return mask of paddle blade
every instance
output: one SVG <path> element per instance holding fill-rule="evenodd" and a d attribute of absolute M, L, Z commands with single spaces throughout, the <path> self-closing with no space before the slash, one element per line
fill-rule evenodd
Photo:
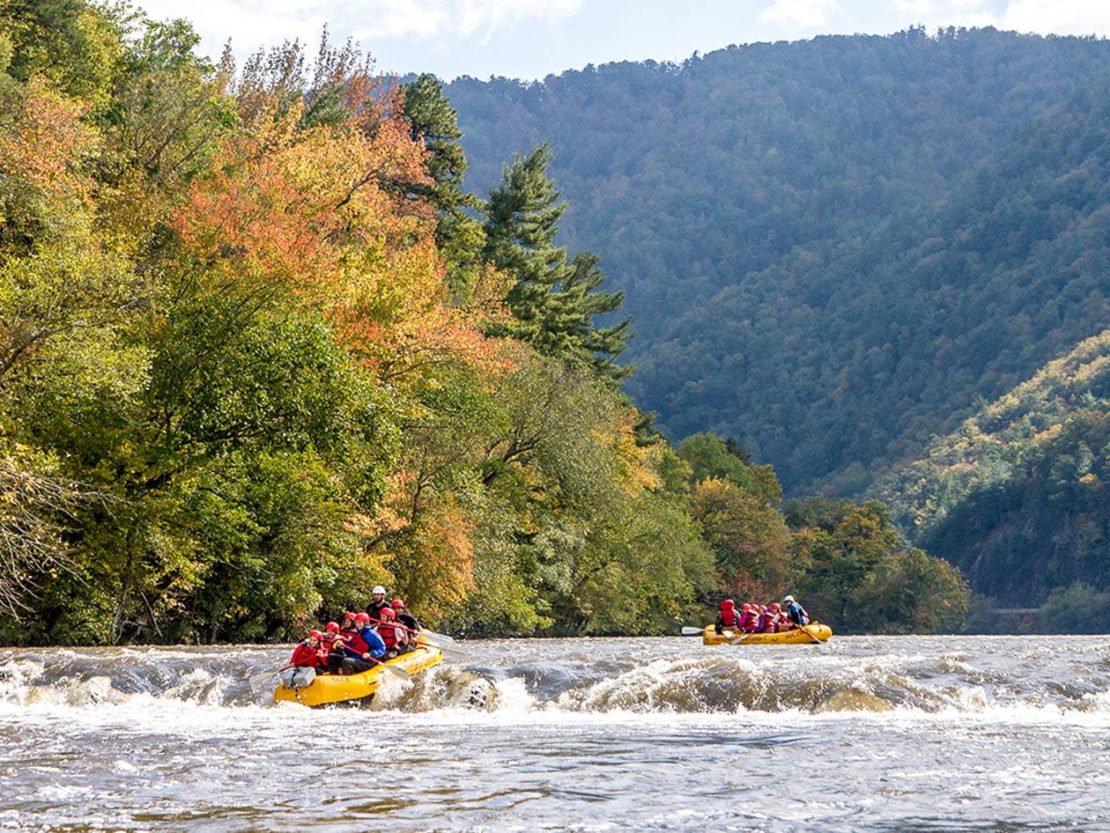
<path fill-rule="evenodd" d="M 700 628 L 688 626 L 683 626 L 680 632 L 684 635 L 698 635 L 704 633 L 705 628 Z"/>
<path fill-rule="evenodd" d="M 417 644 L 422 644 L 432 648 L 435 648 L 447 654 L 458 656 L 465 656 L 466 652 L 462 649 L 449 645 L 440 643 L 430 640 L 423 639 Z"/>
<path fill-rule="evenodd" d="M 407 671 L 400 667 L 383 663 L 381 663 L 382 667 L 386 670 L 401 678 L 402 679 L 407 680 L 411 678 L 411 676 Z"/>
<path fill-rule="evenodd" d="M 438 640 L 444 644 L 455 644 L 455 639 L 447 635 L 438 633 L 425 629 L 420 629 L 419 634 L 423 636 L 429 637 L 434 640 Z"/>
<path fill-rule="evenodd" d="M 257 693 L 260 689 L 269 684 L 272 679 L 278 672 L 272 670 L 253 675 L 247 679 L 252 692 Z"/>

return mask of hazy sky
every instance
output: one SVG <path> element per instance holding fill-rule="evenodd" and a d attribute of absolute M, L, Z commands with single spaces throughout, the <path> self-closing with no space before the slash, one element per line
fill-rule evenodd
<path fill-rule="evenodd" d="M 154 18 L 187 17 L 202 35 L 204 51 L 217 56 L 227 38 L 240 58 L 259 47 L 297 38 L 314 44 L 326 23 L 336 42 L 352 36 L 376 59 L 379 70 L 401 72 L 430 71 L 448 81 L 461 74 L 484 78 L 494 75 L 533 79 L 567 69 L 619 60 L 681 61 L 697 51 L 704 53 L 735 43 L 806 39 L 818 34 L 889 33 L 922 23 L 931 32 L 942 26 L 988 26 L 1023 32 L 1110 36 L 1110 0 L 684 0 L 360 0 L 136 0 Z"/>

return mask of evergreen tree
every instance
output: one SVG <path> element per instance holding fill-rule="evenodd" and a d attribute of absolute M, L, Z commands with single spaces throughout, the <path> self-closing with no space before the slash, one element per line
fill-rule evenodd
<path fill-rule="evenodd" d="M 588 361 L 601 376 L 620 380 L 632 372 L 632 365 L 618 366 L 614 360 L 624 350 L 631 335 L 629 315 L 611 327 L 594 326 L 594 317 L 616 311 L 623 303 L 625 293 L 598 291 L 605 276 L 597 266 L 598 257 L 590 252 L 580 252 L 573 257 L 571 274 L 564 283 L 563 291 L 571 303 L 566 304 L 568 314 L 574 317 L 567 322 L 572 334 L 583 348 L 593 356 Z"/>
<path fill-rule="evenodd" d="M 566 204 L 559 201 L 560 194 L 547 174 L 551 157 L 550 146 L 545 142 L 523 157 L 518 155 L 504 171 L 502 184 L 492 191 L 486 209 L 486 259 L 516 279 L 506 298 L 516 321 L 505 334 L 528 341 L 543 353 L 592 368 L 601 378 L 620 379 L 629 371 L 614 364 L 615 359 L 625 348 L 629 333 L 629 318 L 609 327 L 595 327 L 595 316 L 616 311 L 623 301 L 623 294 L 598 291 L 604 279 L 593 253 L 581 252 L 568 261 L 566 249 L 554 243 Z"/>
<path fill-rule="evenodd" d="M 462 190 L 468 165 L 463 148 L 459 143 L 462 133 L 457 124 L 457 114 L 444 94 L 440 83 L 433 75 L 423 74 L 414 81 L 404 86 L 404 109 L 410 123 L 412 140 L 422 142 L 427 152 L 426 166 L 434 182 L 428 185 L 412 186 L 412 192 L 435 206 L 439 215 L 435 239 L 447 262 L 448 282 L 454 293 L 461 294 L 470 286 L 479 262 L 484 239 L 481 224 L 466 211 L 481 208 L 477 197 Z"/>

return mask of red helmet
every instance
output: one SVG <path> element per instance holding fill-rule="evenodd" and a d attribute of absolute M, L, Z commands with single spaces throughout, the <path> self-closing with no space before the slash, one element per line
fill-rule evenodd
<path fill-rule="evenodd" d="M 354 620 L 357 619 L 357 614 L 354 612 L 345 612 L 343 616 L 344 620 L 350 619 Z"/>
<path fill-rule="evenodd" d="M 779 603 L 773 603 L 769 606 L 771 610 L 777 611 L 781 609 L 781 607 Z"/>
<path fill-rule="evenodd" d="M 326 630 L 331 633 L 335 633 L 339 632 L 340 628 L 339 624 L 333 621 L 331 621 L 326 624 Z"/>
<path fill-rule="evenodd" d="M 405 606 L 403 600 L 399 599 L 394 599 L 391 603 L 391 607 L 395 609 L 403 609 Z"/>
<path fill-rule="evenodd" d="M 379 618 L 382 620 L 390 620 L 394 619 L 396 615 L 391 607 L 383 607 L 379 614 Z"/>
<path fill-rule="evenodd" d="M 752 610 L 752 605 L 749 603 L 744 603 L 741 607 L 742 612 L 743 611 L 748 611 Z"/>
<path fill-rule="evenodd" d="M 316 630 L 312 630 L 309 634 L 309 638 L 322 639 L 323 635 L 320 631 Z"/>
<path fill-rule="evenodd" d="M 360 612 L 355 615 L 355 622 L 369 622 L 370 620 L 369 614 L 364 612 Z"/>
<path fill-rule="evenodd" d="M 724 599 L 720 604 L 720 608 L 730 608 L 734 607 L 735 603 L 732 599 Z"/>

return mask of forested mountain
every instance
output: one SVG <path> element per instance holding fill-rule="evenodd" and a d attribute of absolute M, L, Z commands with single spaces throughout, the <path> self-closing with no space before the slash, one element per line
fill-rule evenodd
<path fill-rule="evenodd" d="M 638 369 L 625 386 L 639 406 L 659 412 L 658 426 L 675 439 L 704 429 L 735 438 L 756 458 L 774 464 L 787 493 L 858 494 L 895 463 L 915 459 L 932 436 L 946 434 L 983 403 L 994 400 L 1110 321 L 1110 45 L 1102 40 L 1023 36 L 991 30 L 946 30 L 933 37 L 913 29 L 890 37 L 824 37 L 801 43 L 733 47 L 675 65 L 646 62 L 589 67 L 531 84 L 501 79 L 459 79 L 448 87 L 472 165 L 471 184 L 482 192 L 495 181 L 504 159 L 549 139 L 554 156 L 552 172 L 570 203 L 563 227 L 565 243 L 597 252 L 612 286 L 624 292 L 636 335 L 626 356 Z"/>
<path fill-rule="evenodd" d="M 1026 607 L 1042 603 L 1050 592 L 1083 583 L 1098 591 L 1110 590 L 1110 409 L 1110 329 L 1049 364 L 1035 376 L 967 419 L 958 431 L 933 441 L 924 458 L 884 479 L 876 493 L 892 507 L 895 519 L 920 546 L 957 564 L 968 576 L 974 589 L 1009 606 Z"/>

